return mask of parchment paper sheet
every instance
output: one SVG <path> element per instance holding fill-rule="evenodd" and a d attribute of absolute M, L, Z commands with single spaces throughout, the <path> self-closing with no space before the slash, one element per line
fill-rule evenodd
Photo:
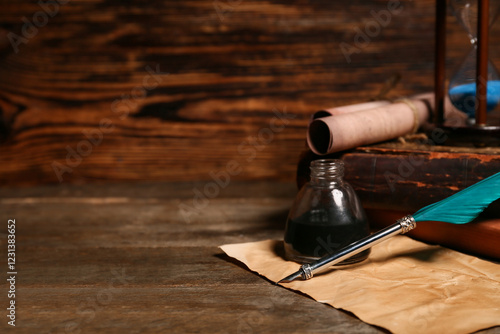
<path fill-rule="evenodd" d="M 404 236 L 397 236 L 373 247 L 368 260 L 349 268 L 328 271 L 307 281 L 297 281 L 282 284 L 284 287 L 300 291 L 323 303 L 352 312 L 365 322 L 383 327 L 395 333 L 468 333 L 500 324 L 500 265 L 438 246 L 432 246 L 416 241 Z M 266 241 L 220 246 L 222 250 L 230 256 L 246 264 L 248 268 L 276 282 L 299 269 L 298 264 L 284 260 L 282 241 L 266 240 Z"/>

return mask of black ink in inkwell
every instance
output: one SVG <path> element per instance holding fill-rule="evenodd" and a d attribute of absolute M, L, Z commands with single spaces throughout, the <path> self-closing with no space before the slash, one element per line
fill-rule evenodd
<path fill-rule="evenodd" d="M 319 159 L 311 162 L 311 180 L 302 187 L 296 198 L 288 216 L 284 240 L 285 251 L 287 259 L 301 263 L 310 263 L 328 254 L 332 254 L 347 245 L 369 235 L 369 227 L 366 215 L 356 194 L 351 186 L 343 179 L 344 173 L 344 161 L 333 159 Z M 337 264 L 342 265 L 355 263 L 365 260 L 370 253 L 369 249 Z"/>

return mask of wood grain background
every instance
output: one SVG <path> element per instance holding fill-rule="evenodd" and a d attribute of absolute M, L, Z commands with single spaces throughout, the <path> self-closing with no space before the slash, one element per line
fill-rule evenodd
<path fill-rule="evenodd" d="M 63 0 L 45 10 L 35 1 L 12 1 L 0 0 L 0 184 L 13 186 L 43 183 L 79 183 L 136 180 L 206 180 L 227 171 L 232 178 L 249 180 L 264 179 L 293 180 L 300 152 L 305 148 L 304 138 L 309 115 L 318 109 L 375 98 L 394 77 L 401 76 L 401 80 L 388 94 L 393 97 L 432 89 L 434 4 L 431 0 L 401 1 L 399 12 L 380 24 L 372 14 L 387 11 L 390 1 L 307 1 L 201 0 L 183 1 Z M 463 55 L 467 39 L 450 14 L 449 21 L 448 58 L 452 69 Z M 492 35 L 492 53 L 498 52 L 499 29 L 497 24 Z M 349 63 L 341 50 L 342 42 L 353 48 Z M 368 33 L 366 39 L 356 37 L 359 30 Z M 284 121 L 273 119 L 284 112 L 287 116 Z"/>

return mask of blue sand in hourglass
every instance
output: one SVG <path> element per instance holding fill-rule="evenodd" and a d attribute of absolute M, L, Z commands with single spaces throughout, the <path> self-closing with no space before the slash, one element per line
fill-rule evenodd
<path fill-rule="evenodd" d="M 470 83 L 452 87 L 454 88 L 449 89 L 449 96 L 451 101 L 456 108 L 466 113 L 471 117 L 474 117 L 475 113 L 475 103 L 476 87 L 476 83 Z M 492 80 L 487 82 L 487 112 L 491 111 L 499 104 L 500 100 L 500 80 Z"/>

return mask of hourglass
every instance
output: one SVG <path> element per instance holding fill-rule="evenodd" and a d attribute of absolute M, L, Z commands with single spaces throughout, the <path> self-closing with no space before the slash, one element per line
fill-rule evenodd
<path fill-rule="evenodd" d="M 436 21 L 434 90 L 436 101 L 433 117 L 434 126 L 440 128 L 446 135 L 445 145 L 476 146 L 500 146 L 500 124 L 498 120 L 498 116 L 500 97 L 500 85 L 497 71 L 488 57 L 488 48 L 489 30 L 499 14 L 500 0 L 492 0 L 490 5 L 490 0 L 449 0 L 453 11 L 469 36 L 471 49 L 450 81 L 449 90 L 445 92 L 446 42 L 446 34 L 447 0 L 436 0 Z M 467 126 L 445 123 L 444 115 L 445 96 L 447 92 L 455 107 L 470 116 Z M 488 116 L 487 110 L 497 109 Z"/>
<path fill-rule="evenodd" d="M 470 50 L 450 80 L 448 91 L 449 98 L 454 106 L 468 115 L 472 123 L 474 122 L 476 106 L 476 82 L 478 78 L 476 70 L 477 66 L 477 56 L 478 43 L 477 32 L 479 12 L 478 11 L 478 0 L 451 0 L 450 5 L 453 12 L 457 19 L 468 35 L 471 45 Z M 487 63 L 487 77 L 483 78 L 479 75 L 479 80 L 486 81 L 487 85 L 486 96 L 486 108 L 488 112 L 493 110 L 500 104 L 500 75 L 492 62 L 488 58 Z M 500 1 L 494 0 L 489 2 L 488 8 L 489 16 L 487 27 L 489 29 L 497 17 L 500 10 Z"/>

